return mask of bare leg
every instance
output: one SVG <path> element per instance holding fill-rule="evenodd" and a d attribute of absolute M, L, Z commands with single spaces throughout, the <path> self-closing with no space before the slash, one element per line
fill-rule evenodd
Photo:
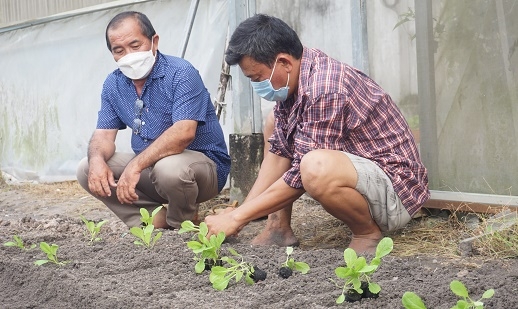
<path fill-rule="evenodd" d="M 171 229 L 172 227 L 168 225 L 166 221 L 167 209 L 164 207 L 160 209 L 153 219 L 153 224 L 155 228 L 158 228 Z"/>
<path fill-rule="evenodd" d="M 298 246 L 299 242 L 295 236 L 291 227 L 292 203 L 284 208 L 276 212 L 269 215 L 264 230 L 252 240 L 251 244 L 258 245 Z M 267 117 L 263 131 L 264 139 L 264 158 L 261 170 L 264 174 L 270 176 L 266 179 L 259 176 L 246 200 L 254 198 L 266 190 L 271 184 L 282 176 L 282 175 L 290 166 L 288 161 L 284 161 L 279 163 L 272 163 L 276 156 L 269 152 L 270 145 L 268 141 L 274 129 L 274 117 L 272 110 Z"/>
<path fill-rule="evenodd" d="M 299 241 L 295 236 L 291 227 L 291 220 L 292 206 L 290 205 L 276 212 L 269 215 L 268 218 L 265 229 L 258 235 L 253 239 L 251 243 L 255 245 L 276 245 L 281 247 L 288 246 L 299 246 Z"/>
<path fill-rule="evenodd" d="M 376 223 L 371 216 L 368 204 L 364 197 L 355 189 L 357 181 L 357 173 L 352 163 L 346 155 L 338 151 L 330 150 L 315 150 L 305 155 L 301 163 L 301 174 L 305 189 L 314 199 L 321 203 L 325 210 L 335 217 L 341 220 L 349 227 L 353 234 L 349 247 L 353 249 L 358 253 L 366 253 L 371 254 L 375 253 L 376 247 L 382 237 L 381 231 Z"/>

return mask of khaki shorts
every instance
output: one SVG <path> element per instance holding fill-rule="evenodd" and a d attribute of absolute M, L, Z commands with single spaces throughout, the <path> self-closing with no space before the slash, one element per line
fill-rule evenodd
<path fill-rule="evenodd" d="M 371 215 L 382 231 L 391 231 L 399 229 L 405 226 L 411 219 L 411 218 L 398 196 L 395 192 L 391 181 L 381 168 L 373 162 L 367 159 L 346 152 L 342 152 L 347 155 L 352 162 L 358 175 L 358 181 L 355 189 L 366 198 L 370 209 Z"/>

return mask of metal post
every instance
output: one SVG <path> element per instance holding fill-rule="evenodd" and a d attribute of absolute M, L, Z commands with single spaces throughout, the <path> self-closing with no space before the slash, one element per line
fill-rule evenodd
<path fill-rule="evenodd" d="M 415 0 L 416 47 L 417 57 L 418 90 L 419 108 L 420 110 L 419 117 L 421 142 L 420 140 L 420 152 L 422 160 L 428 170 L 430 189 L 436 189 L 439 187 L 438 154 L 438 144 L 436 116 L 435 69 L 434 55 L 436 48 L 436 44 L 433 35 L 432 0 Z"/>
<path fill-rule="evenodd" d="M 199 4 L 199 0 L 192 0 L 191 3 L 188 14 L 187 22 L 186 23 L 184 33 L 183 43 L 180 50 L 179 54 L 181 58 L 184 58 L 188 44 L 190 37 L 192 29 L 196 15 L 197 9 Z"/>
<path fill-rule="evenodd" d="M 369 55 L 368 44 L 367 21 L 367 15 L 366 0 L 351 0 L 351 20 L 352 42 L 352 46 L 353 66 L 365 73 L 367 75 L 369 75 Z"/>
<path fill-rule="evenodd" d="M 230 72 L 232 79 L 232 113 L 234 121 L 234 133 L 249 134 L 262 132 L 262 125 L 260 100 L 253 91 L 248 78 L 244 76 L 238 65 L 231 67 Z M 246 19 L 254 15 L 256 11 L 256 4 L 255 0 L 232 0 L 230 3 L 230 12 L 229 23 L 230 33 L 232 34 L 239 24 Z"/>
<path fill-rule="evenodd" d="M 261 104 L 259 98 L 253 91 L 248 78 L 244 76 L 239 66 L 235 65 L 230 68 L 232 91 L 232 114 L 234 126 L 234 133 L 229 136 L 229 149 L 232 160 L 230 175 L 230 197 L 231 201 L 238 201 L 240 204 L 245 199 L 254 183 L 263 158 L 263 145 Z M 231 35 L 239 24 L 246 19 L 254 15 L 256 11 L 256 4 L 255 0 L 230 0 L 229 28 Z"/>

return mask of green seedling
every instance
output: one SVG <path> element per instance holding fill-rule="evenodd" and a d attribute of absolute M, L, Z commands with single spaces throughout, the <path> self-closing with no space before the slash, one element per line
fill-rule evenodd
<path fill-rule="evenodd" d="M 280 269 L 279 270 L 279 275 L 283 278 L 287 279 L 286 278 L 290 277 L 293 273 L 293 271 L 298 271 L 302 273 L 302 274 L 306 274 L 310 269 L 309 265 L 307 263 L 303 262 L 297 262 L 292 258 L 290 258 L 290 256 L 293 252 L 293 247 L 287 247 L 286 250 L 287 257 L 285 262 L 282 264 Z"/>
<path fill-rule="evenodd" d="M 418 295 L 413 292 L 406 291 L 403 295 L 402 300 L 402 304 L 404 308 L 409 309 L 427 309 L 427 308 L 422 300 Z"/>
<path fill-rule="evenodd" d="M 180 230 L 177 232 L 180 234 L 188 232 L 192 232 L 196 233 L 198 240 L 194 240 L 187 242 L 187 246 L 192 250 L 195 255 L 195 259 L 197 262 L 195 265 L 195 273 L 201 273 L 205 270 L 209 270 L 214 266 L 221 265 L 222 262 L 220 257 L 221 251 L 221 246 L 225 238 L 224 232 L 221 232 L 216 235 L 212 235 L 207 239 L 208 231 L 208 227 L 203 221 L 197 226 L 191 221 L 187 220 L 187 221 L 182 222 Z"/>
<path fill-rule="evenodd" d="M 381 290 L 380 285 L 372 281 L 370 277 L 378 268 L 381 262 L 381 258 L 389 254 L 393 248 L 393 243 L 392 239 L 386 237 L 381 240 L 377 246 L 375 256 L 369 264 L 364 257 L 358 257 L 355 251 L 350 248 L 344 249 L 344 258 L 346 265 L 345 267 L 338 267 L 334 270 L 337 277 L 346 280 L 342 287 L 332 280 L 338 288 L 342 288 L 342 293 L 336 300 L 336 304 L 341 304 L 346 300 L 351 302 L 359 300 L 364 297 L 376 298 Z"/>
<path fill-rule="evenodd" d="M 494 294 L 494 290 L 490 289 L 485 291 L 480 299 L 475 301 L 470 298 L 466 286 L 461 282 L 457 280 L 453 280 L 450 284 L 450 288 L 453 293 L 463 299 L 458 300 L 455 306 L 450 309 L 480 309 L 484 308 L 483 304 L 482 299 L 487 299 L 491 298 Z"/>
<path fill-rule="evenodd" d="M 144 226 L 140 227 L 134 227 L 130 228 L 130 233 L 139 239 L 134 241 L 135 245 L 143 246 L 149 249 L 152 249 L 156 243 L 162 236 L 162 232 L 160 231 L 155 234 L 155 229 L 152 223 L 153 219 L 156 214 L 163 206 L 159 206 L 154 210 L 150 216 L 148 211 L 144 208 L 140 209 L 141 216 L 141 220 Z"/>
<path fill-rule="evenodd" d="M 100 222 L 96 224 L 95 222 L 87 220 L 87 219 L 82 216 L 80 216 L 80 217 L 85 224 L 88 232 L 88 236 L 86 232 L 85 231 L 85 236 L 89 237 L 89 243 L 91 244 L 96 241 L 100 241 L 102 237 L 98 237 L 101 227 L 107 222 L 109 221 L 105 220 L 101 221 Z"/>
<path fill-rule="evenodd" d="M 239 262 L 235 259 L 227 256 L 221 257 L 221 260 L 226 263 L 226 267 L 222 266 L 215 266 L 211 268 L 209 279 L 214 289 L 221 291 L 227 288 L 230 282 L 234 279 L 237 284 L 243 277 L 247 284 L 251 285 L 258 281 L 266 279 L 266 273 L 258 268 L 249 263 L 244 261 L 241 255 L 236 252 L 233 248 L 228 248 L 228 251 L 234 256 L 240 258 Z"/>
<path fill-rule="evenodd" d="M 36 244 L 33 244 L 29 246 L 25 245 L 22 239 L 18 235 L 14 235 L 13 237 L 14 241 L 9 241 L 4 243 L 3 245 L 9 247 L 15 247 L 19 248 L 23 250 L 27 250 L 32 249 L 36 247 Z"/>
<path fill-rule="evenodd" d="M 41 251 L 47 255 L 47 259 L 43 260 L 38 260 L 34 262 L 35 265 L 40 266 L 49 262 L 51 262 L 55 264 L 60 266 L 65 264 L 69 262 L 67 261 L 59 261 L 57 257 L 57 253 L 59 246 L 55 244 L 49 245 L 48 243 L 44 242 L 40 242 L 40 247 Z"/>
<path fill-rule="evenodd" d="M 453 280 L 450 284 L 450 288 L 453 293 L 463 299 L 457 301 L 456 305 L 450 309 L 483 309 L 484 307 L 482 299 L 487 299 L 491 298 L 494 294 L 494 290 L 490 289 L 485 291 L 480 299 L 476 301 L 472 300 L 469 296 L 468 291 L 465 285 L 461 282 L 457 280 Z M 418 295 L 413 292 L 405 292 L 402 298 L 402 303 L 405 309 L 411 309 L 428 309 L 427 308 L 422 300 Z"/>
<path fill-rule="evenodd" d="M 141 216 L 141 222 L 142 222 L 144 226 L 152 225 L 153 224 L 153 220 L 155 216 L 163 207 L 164 206 L 160 206 L 153 210 L 153 211 L 151 215 L 149 213 L 145 208 L 141 208 L 140 210 Z"/>

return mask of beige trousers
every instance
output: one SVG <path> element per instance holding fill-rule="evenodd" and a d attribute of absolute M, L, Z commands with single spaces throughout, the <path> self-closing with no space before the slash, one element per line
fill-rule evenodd
<path fill-rule="evenodd" d="M 131 205 L 119 203 L 114 187 L 110 197 L 96 197 L 101 201 L 111 210 L 127 225 L 131 227 L 140 225 L 140 208 L 146 208 L 150 213 L 159 206 L 164 204 L 167 209 L 166 221 L 168 225 L 178 229 L 184 220 L 192 220 L 197 213 L 197 204 L 209 200 L 218 194 L 217 172 L 215 163 L 201 152 L 186 150 L 180 154 L 169 156 L 160 160 L 153 166 L 142 171 L 136 190 L 139 199 Z M 119 179 L 127 164 L 136 156 L 132 153 L 115 153 L 107 163 L 114 175 L 115 180 Z M 77 178 L 80 185 L 87 191 L 91 193 L 88 187 L 88 173 L 89 167 L 87 158 L 84 158 L 79 164 L 77 172 Z"/>

